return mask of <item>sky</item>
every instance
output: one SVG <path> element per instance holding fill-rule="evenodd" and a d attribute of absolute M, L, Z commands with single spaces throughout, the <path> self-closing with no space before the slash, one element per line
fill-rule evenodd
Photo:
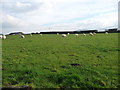
<path fill-rule="evenodd" d="M 7 34 L 12 32 L 21 31 L 26 33 L 31 32 L 53 31 L 63 31 L 61 30 L 69 31 L 90 29 L 95 29 L 102 30 L 110 28 L 117 28 L 118 26 L 118 4 L 119 0 L 1 0 L 0 3 L 0 30 L 1 32 L 0 33 Z"/>

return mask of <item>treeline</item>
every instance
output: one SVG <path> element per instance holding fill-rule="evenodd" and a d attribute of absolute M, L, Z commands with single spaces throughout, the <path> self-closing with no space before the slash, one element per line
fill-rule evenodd
<path fill-rule="evenodd" d="M 93 34 L 93 32 L 98 33 L 106 33 L 104 32 L 113 33 L 119 33 L 120 31 L 120 30 L 116 29 L 118 28 L 114 28 L 112 29 L 108 29 L 103 31 L 97 30 L 84 30 L 80 31 L 82 30 L 70 31 L 51 31 L 43 32 L 39 32 L 27 33 L 30 34 L 58 34 L 56 33 L 63 34 L 68 34 L 66 33 L 72 34 L 76 34 L 76 33 L 80 34 L 84 33 L 88 33 L 92 32 Z M 14 32 L 9 34 L 7 35 L 12 35 L 25 34 L 23 32 Z"/>

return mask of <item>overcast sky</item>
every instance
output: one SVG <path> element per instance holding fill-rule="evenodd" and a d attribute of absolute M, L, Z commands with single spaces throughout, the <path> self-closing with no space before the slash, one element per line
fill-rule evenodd
<path fill-rule="evenodd" d="M 0 26 L 2 26 L 2 28 L 0 28 L 4 34 L 11 32 L 17 31 L 30 32 L 39 32 L 45 30 L 51 30 L 49 31 L 56 30 L 69 30 L 88 29 L 101 29 L 114 28 L 118 27 L 118 1 L 120 0 L 1 0 L 0 3 Z"/>

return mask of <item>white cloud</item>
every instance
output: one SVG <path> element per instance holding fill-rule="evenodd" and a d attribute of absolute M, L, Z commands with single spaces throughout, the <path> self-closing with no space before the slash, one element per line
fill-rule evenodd
<path fill-rule="evenodd" d="M 59 29 L 69 29 L 67 30 L 71 29 L 75 30 L 79 29 L 83 30 L 81 29 L 99 29 L 97 30 L 111 28 L 116 28 L 118 23 L 117 24 L 118 17 L 117 12 L 112 12 L 114 13 L 101 14 L 94 17 L 89 18 L 85 20 L 77 21 L 73 21 L 75 22 L 70 23 L 56 24 L 52 26 L 53 29 L 59 27 Z"/>
<path fill-rule="evenodd" d="M 41 27 L 40 26 L 33 24 L 29 22 L 27 22 L 21 19 L 14 17 L 10 15 L 3 15 L 3 17 L 2 19 L 0 18 L 1 21 L 3 19 L 3 20 L 4 21 L 0 22 L 0 26 L 2 23 L 2 32 L 5 33 L 12 32 L 13 31 L 17 31 L 30 32 L 32 31 L 33 33 L 33 30 L 37 30 Z"/>
<path fill-rule="evenodd" d="M 25 3 L 17 2 L 16 5 L 18 7 L 22 7 L 31 6 L 31 4 L 29 3 Z"/>
<path fill-rule="evenodd" d="M 11 26 L 12 27 L 24 27 L 29 26 L 29 24 L 22 20 L 17 18 L 10 15 L 4 15 L 3 18 L 3 28 L 10 28 L 10 24 Z M 6 25 L 7 23 L 8 27 Z"/>
<path fill-rule="evenodd" d="M 51 26 L 55 29 L 66 29 L 89 28 L 87 29 L 92 28 L 90 29 L 98 28 L 98 29 L 102 28 L 117 27 L 118 18 L 117 17 L 118 1 L 120 0 L 16 0 L 18 1 L 12 0 L 2 0 L 2 3 L 4 3 L 3 13 L 8 17 L 1 22 L 4 22 L 4 26 L 6 24 L 6 28 L 7 26 L 7 25 L 12 27 L 25 27 L 25 28 L 33 26 L 30 24 L 32 23 L 37 29 L 40 26 L 46 25 Z M 19 22 L 21 23 L 16 23 Z M 7 23 L 5 23 L 6 21 Z M 44 28 L 43 26 L 42 28 Z M 8 24 L 9 22 L 9 25 Z"/>
<path fill-rule="evenodd" d="M 105 3 L 101 2 L 103 1 L 100 2 L 100 0 L 88 0 L 85 1 L 81 0 L 74 0 L 76 1 L 72 0 L 69 1 L 65 0 L 66 1 L 60 0 L 62 1 L 56 0 L 58 1 L 52 0 L 44 0 L 47 1 L 48 1 L 46 5 L 44 1 L 44 6 L 43 5 L 42 9 L 37 10 L 31 13 L 27 14 L 28 15 L 32 18 L 34 19 L 30 19 L 28 18 L 27 20 L 35 23 L 39 23 L 40 25 L 50 23 L 61 22 L 65 22 L 69 20 L 77 18 L 82 18 L 80 19 L 92 16 L 96 14 L 103 13 L 108 13 L 112 11 L 117 11 L 117 6 L 114 6 L 114 2 L 112 5 L 108 0 L 106 1 L 108 2 L 107 4 L 104 0 Z M 117 1 L 116 3 L 115 5 L 117 5 Z M 37 21 L 39 22 L 34 21 L 37 20 L 39 20 Z M 92 2 L 90 4 L 90 1 Z M 98 3 L 96 2 L 99 1 Z M 113 0 L 109 0 L 111 1 Z M 89 1 L 89 4 L 88 2 L 88 1 Z M 40 21 L 41 21 L 40 23 L 39 21 Z"/>
<path fill-rule="evenodd" d="M 25 13 L 30 12 L 34 10 L 39 8 L 42 4 L 42 3 L 28 2 L 2 2 L 2 4 L 1 3 L 0 5 L 2 5 L 2 9 L 3 12 L 8 14 L 12 14 Z"/>
<path fill-rule="evenodd" d="M 120 2 L 119 0 L 118 9 L 118 30 L 120 30 Z"/>
<path fill-rule="evenodd" d="M 80 28 L 84 28 L 95 29 L 100 29 L 104 28 L 102 29 L 109 28 L 117 27 L 117 24 L 118 16 L 116 12 L 112 12 L 114 13 L 101 14 L 95 17 L 91 18 L 87 20 L 82 21 L 79 23 L 78 23 L 80 26 Z"/>

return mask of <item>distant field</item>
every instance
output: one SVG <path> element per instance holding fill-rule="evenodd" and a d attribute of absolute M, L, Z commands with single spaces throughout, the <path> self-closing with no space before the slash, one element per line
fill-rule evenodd
<path fill-rule="evenodd" d="M 25 39 L 20 38 L 18 35 L 8 36 L 7 39 L 2 41 L 2 57 L 3 69 L 2 67 L 3 75 L 3 86 L 17 86 L 28 85 L 34 88 L 83 88 L 87 87 L 104 88 L 115 88 L 119 87 L 118 80 L 118 51 L 120 51 L 120 48 L 118 48 L 118 34 L 116 33 L 105 35 L 107 34 L 96 34 L 95 36 L 91 36 L 87 34 L 87 36 L 84 36 L 80 33 L 78 37 L 72 34 L 68 35 L 69 36 L 65 38 L 58 35 L 50 35 L 46 34 L 42 36 L 38 35 L 34 35 L 32 36 L 28 35 L 27 34 Z"/>

